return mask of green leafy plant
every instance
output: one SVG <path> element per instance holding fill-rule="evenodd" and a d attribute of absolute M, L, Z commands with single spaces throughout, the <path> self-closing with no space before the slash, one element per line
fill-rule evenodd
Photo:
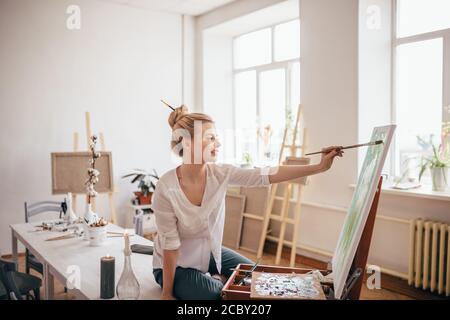
<path fill-rule="evenodd" d="M 155 169 L 153 169 L 153 174 L 141 169 L 135 169 L 130 173 L 125 175 L 121 178 L 126 178 L 133 177 L 131 181 L 132 184 L 138 182 L 138 187 L 144 196 L 148 196 L 149 193 L 154 192 L 154 191 L 156 187 L 156 181 L 160 179 Z"/>
<path fill-rule="evenodd" d="M 447 168 L 450 164 L 449 159 L 445 158 L 442 146 L 439 147 L 439 148 L 434 145 L 431 138 L 429 143 L 425 141 L 422 138 L 418 137 L 417 138 L 422 145 L 428 144 L 432 147 L 432 153 L 429 157 L 423 156 L 421 162 L 420 167 L 419 180 L 420 182 L 424 173 L 427 168 Z"/>
<path fill-rule="evenodd" d="M 252 163 L 252 158 L 250 153 L 249 152 L 245 152 L 243 155 L 243 158 L 244 164 L 249 165 Z"/>

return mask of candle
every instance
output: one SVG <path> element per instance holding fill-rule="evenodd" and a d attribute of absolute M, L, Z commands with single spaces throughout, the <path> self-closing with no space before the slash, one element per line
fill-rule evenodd
<path fill-rule="evenodd" d="M 115 258 L 108 255 L 101 258 L 101 271 L 100 298 L 105 299 L 112 299 L 115 295 Z"/>
<path fill-rule="evenodd" d="M 124 234 L 124 254 L 127 256 L 131 255 L 130 245 L 129 240 L 129 236 L 127 231 L 125 231 Z"/>

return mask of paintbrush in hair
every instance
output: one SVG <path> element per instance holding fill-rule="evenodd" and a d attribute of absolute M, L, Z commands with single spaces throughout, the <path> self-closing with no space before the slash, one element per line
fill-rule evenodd
<path fill-rule="evenodd" d="M 170 105 L 168 103 L 161 99 L 160 101 L 168 107 L 174 111 L 176 110 Z"/>
<path fill-rule="evenodd" d="M 340 150 L 349 149 L 354 148 L 366 146 L 371 146 L 376 145 L 383 144 L 383 140 L 376 140 L 378 141 L 373 141 L 368 143 L 352 145 L 343 147 L 338 147 L 335 149 Z M 304 155 L 306 156 L 318 154 L 327 153 L 331 151 L 317 151 L 319 152 L 308 153 Z"/>

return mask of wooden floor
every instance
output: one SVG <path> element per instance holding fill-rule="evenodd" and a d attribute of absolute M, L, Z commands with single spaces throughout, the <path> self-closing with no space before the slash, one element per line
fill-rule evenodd
<path fill-rule="evenodd" d="M 361 300 L 407 300 L 412 299 L 407 296 L 387 290 L 383 289 L 371 290 L 367 289 L 364 284 L 361 294 Z M 60 300 L 70 300 L 75 299 L 75 295 L 68 293 L 64 293 L 64 286 L 55 279 L 55 299 Z M 263 264 L 274 264 L 275 256 L 266 254 L 260 263 Z M 256 254 L 253 254 L 246 251 L 238 251 L 243 255 L 254 261 L 256 260 Z M 24 257 L 20 255 L 19 260 L 19 271 L 24 272 L 25 269 L 24 264 Z M 281 264 L 283 266 L 289 266 L 289 261 L 285 259 L 282 259 Z M 296 267 L 309 267 L 309 266 L 300 264 L 296 264 Z M 39 274 L 32 271 L 33 275 L 40 276 Z M 43 298 L 43 289 L 41 289 L 41 295 Z"/>

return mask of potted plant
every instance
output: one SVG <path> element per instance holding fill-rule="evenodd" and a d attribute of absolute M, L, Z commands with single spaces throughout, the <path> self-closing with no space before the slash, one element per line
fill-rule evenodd
<path fill-rule="evenodd" d="M 90 246 L 100 246 L 106 241 L 107 237 L 107 228 L 108 222 L 102 218 L 101 217 L 98 221 L 93 223 L 89 224 L 89 234 Z"/>
<path fill-rule="evenodd" d="M 241 168 L 252 168 L 252 157 L 250 153 L 249 152 L 245 152 L 243 155 L 243 161 L 245 161 L 241 164 Z"/>
<path fill-rule="evenodd" d="M 156 181 L 160 179 L 156 171 L 153 168 L 153 174 L 147 172 L 147 171 L 140 169 L 135 169 L 134 171 L 128 174 L 123 176 L 122 178 L 126 178 L 133 177 L 130 183 L 134 183 L 138 182 L 138 188 L 141 190 L 134 192 L 139 201 L 139 204 L 143 205 L 146 204 L 150 204 L 153 193 L 156 187 Z"/>
<path fill-rule="evenodd" d="M 450 164 L 448 157 L 442 145 L 438 148 L 434 145 L 430 139 L 430 144 L 432 148 L 432 155 L 427 157 L 423 156 L 420 167 L 419 180 L 420 181 L 426 169 L 429 168 L 431 172 L 431 176 L 433 188 L 433 191 L 445 191 L 448 185 L 448 168 Z M 423 139 L 421 142 L 424 143 Z"/>

